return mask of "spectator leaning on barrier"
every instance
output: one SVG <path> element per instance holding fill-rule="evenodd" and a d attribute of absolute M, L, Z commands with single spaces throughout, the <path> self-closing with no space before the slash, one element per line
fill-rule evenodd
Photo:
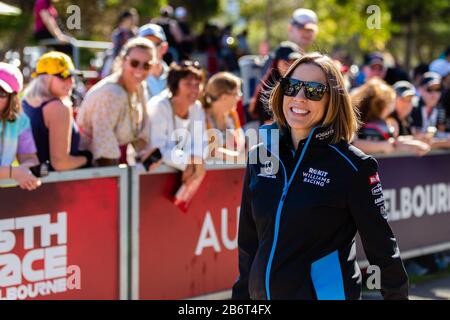
<path fill-rule="evenodd" d="M 372 153 L 414 152 L 419 155 L 424 155 L 430 150 L 430 146 L 423 142 L 416 140 L 403 140 L 394 138 L 394 128 L 390 126 L 386 120 L 395 109 L 395 102 L 396 94 L 393 88 L 378 78 L 374 78 L 352 92 L 352 101 L 359 109 L 362 125 L 358 133 L 358 138 L 353 141 L 353 144 L 365 152 Z"/>
<path fill-rule="evenodd" d="M 202 94 L 201 101 L 205 111 L 206 117 L 206 128 L 208 129 L 209 149 L 208 154 L 215 158 L 225 159 L 225 156 L 237 157 L 242 156 L 245 149 L 245 137 L 239 120 L 239 116 L 236 110 L 237 104 L 242 97 L 241 86 L 241 79 L 234 75 L 228 72 L 220 72 L 211 77 L 208 81 Z M 210 129 L 215 129 L 219 130 L 220 134 L 216 131 Z"/>
<path fill-rule="evenodd" d="M 117 60 L 114 73 L 101 81 L 89 90 L 80 108 L 77 119 L 82 136 L 82 143 L 92 152 L 96 165 L 103 166 L 117 165 L 121 163 L 127 163 L 127 146 L 132 144 L 139 157 L 143 157 L 148 152 L 147 147 L 149 140 L 149 123 L 146 105 L 148 100 L 145 82 L 153 66 L 156 62 L 156 49 L 152 42 L 142 37 L 138 37 L 130 40 L 125 44 Z"/>
<path fill-rule="evenodd" d="M 163 163 L 183 171 L 183 182 L 189 182 L 204 175 L 205 173 L 203 162 L 205 144 L 205 115 L 200 102 L 198 101 L 204 79 L 204 74 L 198 62 L 184 61 L 179 64 L 171 63 L 168 79 L 168 94 L 161 94 L 152 98 L 147 105 L 150 121 L 150 147 L 159 148 L 162 155 Z"/>
<path fill-rule="evenodd" d="M 412 122 L 413 133 L 426 133 L 431 130 L 445 132 L 445 111 L 439 104 L 442 92 L 441 77 L 438 73 L 430 71 L 424 74 L 418 90 L 420 95 L 418 107 L 413 109 L 412 114 L 413 124 Z"/>
<path fill-rule="evenodd" d="M 442 84 L 443 90 L 440 103 L 444 109 L 446 114 L 446 121 L 445 126 L 447 132 L 450 132 L 450 48 L 449 46 L 443 54 L 441 58 L 434 60 L 430 65 L 430 71 L 436 72 L 441 75 L 442 79 Z"/>
<path fill-rule="evenodd" d="M 156 48 L 157 54 L 157 62 L 152 69 L 150 74 L 147 79 L 147 85 L 149 93 L 149 97 L 158 95 L 167 88 L 167 79 L 169 68 L 167 64 L 163 59 L 168 50 L 168 43 L 164 31 L 162 27 L 156 24 L 147 24 L 139 28 L 139 36 L 144 37 L 153 42 Z"/>
<path fill-rule="evenodd" d="M 81 74 L 74 67 L 71 58 L 63 53 L 54 51 L 45 54 L 38 59 L 35 73 L 32 74 L 34 78 L 25 90 L 22 102 L 23 109 L 30 119 L 40 162 L 50 161 L 50 170 L 64 171 L 89 166 L 92 158 L 89 151 L 80 151 L 79 146 L 80 137 L 78 128 L 73 118 L 73 109 L 68 101 L 73 85 L 73 76 Z"/>
<path fill-rule="evenodd" d="M 261 137 L 263 142 L 251 150 L 244 180 L 238 230 L 239 278 L 233 287 L 232 299 L 254 299 L 352 300 L 361 298 L 361 274 L 356 259 L 355 237 L 358 232 L 370 264 L 378 266 L 381 279 L 381 293 L 385 299 L 408 299 L 408 278 L 403 266 L 396 240 L 388 223 L 382 189 L 376 160 L 349 144 L 357 128 L 357 118 L 342 77 L 333 60 L 320 54 L 307 54 L 294 63 L 271 94 L 270 105 L 273 110 L 275 123 L 262 127 Z"/>
<path fill-rule="evenodd" d="M 0 62 L 0 179 L 15 179 L 22 189 L 33 190 L 41 185 L 41 181 L 34 176 L 28 168 L 32 166 L 38 165 L 39 161 L 36 154 L 36 147 L 34 142 L 29 119 L 22 111 L 18 96 L 23 87 L 23 78 L 19 69 L 12 65 Z M 17 159 L 20 165 L 13 167 L 13 162 Z"/>

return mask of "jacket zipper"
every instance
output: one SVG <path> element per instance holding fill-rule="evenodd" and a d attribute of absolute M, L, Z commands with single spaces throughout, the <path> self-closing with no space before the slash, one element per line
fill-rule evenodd
<path fill-rule="evenodd" d="M 283 163 L 280 158 L 274 154 L 279 161 L 282 165 L 284 172 L 285 182 L 281 198 L 278 205 L 277 210 L 274 231 L 274 237 L 270 254 L 266 269 L 265 281 L 266 295 L 267 300 L 271 300 L 270 289 L 270 274 L 273 260 L 276 248 L 278 238 L 279 226 L 281 217 L 281 213 L 288 190 L 303 159 L 310 142 L 312 136 L 316 128 L 313 128 L 306 142 L 299 159 L 288 181 L 287 180 L 287 175 L 285 167 Z"/>

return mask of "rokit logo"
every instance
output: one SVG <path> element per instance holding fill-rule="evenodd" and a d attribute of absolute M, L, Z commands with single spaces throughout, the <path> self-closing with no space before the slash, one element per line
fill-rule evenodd
<path fill-rule="evenodd" d="M 80 270 L 78 266 L 67 266 L 67 212 L 59 212 L 56 221 L 52 223 L 50 214 L 36 215 L 0 220 L 0 299 L 14 300 L 32 298 L 63 292 L 73 289 L 81 289 L 80 278 Z"/>
<path fill-rule="evenodd" d="M 379 182 L 376 186 L 371 189 L 371 191 L 372 195 L 377 196 L 377 195 L 381 195 L 382 193 L 382 187 L 380 183 Z"/>

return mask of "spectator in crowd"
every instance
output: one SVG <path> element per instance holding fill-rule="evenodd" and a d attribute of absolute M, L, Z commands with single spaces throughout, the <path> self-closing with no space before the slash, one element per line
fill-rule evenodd
<path fill-rule="evenodd" d="M 304 54 L 311 48 L 317 36 L 318 30 L 318 20 L 317 15 L 313 10 L 302 8 L 300 8 L 295 10 L 293 14 L 289 25 L 288 26 L 288 41 L 295 43 L 299 48 L 300 53 Z M 273 56 L 269 56 L 263 67 L 263 74 L 266 74 L 270 68 L 272 64 Z"/>
<path fill-rule="evenodd" d="M 439 74 L 442 78 L 442 84 L 443 90 L 440 104 L 441 104 L 445 111 L 446 115 L 446 121 L 445 126 L 447 132 L 450 132 L 450 46 L 445 51 L 441 57 L 433 61 L 430 65 L 430 70 Z"/>
<path fill-rule="evenodd" d="M 28 167 L 40 164 L 36 154 L 36 148 L 32 134 L 30 122 L 28 118 L 22 111 L 18 96 L 23 87 L 23 78 L 21 72 L 15 66 L 0 62 L 0 179 L 14 179 L 22 189 L 33 190 L 41 185 L 41 181 L 32 174 Z M 16 166 L 11 165 L 17 159 L 20 165 Z"/>
<path fill-rule="evenodd" d="M 219 68 L 218 58 L 218 54 L 220 50 L 220 33 L 219 28 L 215 25 L 211 23 L 205 23 L 203 31 L 197 39 L 197 49 L 199 52 L 206 53 L 205 62 L 205 66 L 209 75 L 212 75 L 218 72 Z"/>
<path fill-rule="evenodd" d="M 275 51 L 271 66 L 263 77 L 262 80 L 256 89 L 255 93 L 250 102 L 248 112 L 253 119 L 258 121 L 260 125 L 267 123 L 272 121 L 272 115 L 268 107 L 268 103 L 270 91 L 278 82 L 280 78 L 284 75 L 294 61 L 301 57 L 300 48 L 295 43 L 288 41 L 283 41 Z"/>
<path fill-rule="evenodd" d="M 395 82 L 403 80 L 405 81 L 409 81 L 408 74 L 396 64 L 395 60 L 390 53 L 374 52 L 364 56 L 365 58 L 364 64 L 361 69 L 362 70 L 355 80 L 355 85 L 358 86 L 374 78 L 384 79 L 383 80 L 390 85 L 393 85 Z"/>
<path fill-rule="evenodd" d="M 384 58 L 386 67 L 387 68 L 386 73 L 383 79 L 385 82 L 392 86 L 395 83 L 399 81 L 410 81 L 409 75 L 408 74 L 397 62 L 393 55 L 389 52 L 385 52 L 384 54 Z"/>
<path fill-rule="evenodd" d="M 416 140 L 403 140 L 394 138 L 394 129 L 385 121 L 394 110 L 396 94 L 394 90 L 381 79 L 374 78 L 355 90 L 352 94 L 352 101 L 359 109 L 362 125 L 358 133 L 358 137 L 353 142 L 354 145 L 367 153 L 382 153 L 405 152 L 412 152 L 418 155 L 424 155 L 430 150 L 430 146 L 423 142 Z"/>
<path fill-rule="evenodd" d="M 365 83 L 374 78 L 383 79 L 386 75 L 387 71 L 387 67 L 385 64 L 383 53 L 379 52 L 375 52 L 365 56 L 364 64 L 361 69 L 361 71 L 355 80 L 355 86 L 359 86 Z"/>
<path fill-rule="evenodd" d="M 318 31 L 318 19 L 316 13 L 312 10 L 303 8 L 299 8 L 294 11 L 291 21 L 288 27 L 288 40 L 297 44 L 299 47 L 302 53 L 307 52 L 314 42 L 316 38 Z"/>
<path fill-rule="evenodd" d="M 425 73 L 429 71 L 429 65 L 424 63 L 421 63 L 414 68 L 412 74 L 413 72 L 413 77 L 412 82 L 416 89 L 419 87 Z"/>
<path fill-rule="evenodd" d="M 198 62 L 184 61 L 179 64 L 173 63 L 170 68 L 168 78 L 168 94 L 161 94 L 152 98 L 147 105 L 150 121 L 150 147 L 159 148 L 162 155 L 162 159 L 164 163 L 177 169 L 183 171 L 182 181 L 187 184 L 201 177 L 206 173 L 203 164 L 205 142 L 204 138 L 205 130 L 205 115 L 200 102 L 198 101 L 204 79 L 203 73 Z"/>
<path fill-rule="evenodd" d="M 166 36 L 161 26 L 154 24 L 147 24 L 139 28 L 139 36 L 144 37 L 149 40 L 152 41 L 156 48 L 157 54 L 157 63 L 153 67 L 151 72 L 147 79 L 147 86 L 149 93 L 149 98 L 158 95 L 167 88 L 167 79 L 169 68 L 167 64 L 163 59 L 168 50 L 168 44 Z"/>
<path fill-rule="evenodd" d="M 30 119 L 34 138 L 36 143 L 38 156 L 41 163 L 50 161 L 50 170 L 63 171 L 89 166 L 92 155 L 87 151 L 81 151 L 79 147 L 80 137 L 78 128 L 73 118 L 73 109 L 69 102 L 69 97 L 74 83 L 73 76 L 81 74 L 75 68 L 70 57 L 61 52 L 52 51 L 40 57 L 36 66 L 36 72 L 32 74 L 34 78 L 25 90 L 22 102 L 23 109 Z"/>
<path fill-rule="evenodd" d="M 106 56 L 104 59 L 104 63 L 102 67 L 101 74 L 101 79 L 102 79 L 111 74 L 114 62 L 116 58 L 119 54 L 124 44 L 130 39 L 137 35 L 137 26 L 139 21 L 139 17 L 136 9 L 132 8 L 120 13 L 117 22 L 117 28 L 113 31 L 112 36 L 112 40 L 113 46 L 112 50 L 106 51 Z"/>
<path fill-rule="evenodd" d="M 62 31 L 60 27 L 61 23 L 58 23 L 58 14 L 57 10 L 54 6 L 52 0 L 36 0 L 33 8 L 34 22 L 33 36 L 36 41 L 40 41 L 44 40 L 55 39 L 59 41 L 63 45 L 52 45 L 53 49 L 65 52 L 70 54 L 71 48 L 68 44 L 72 41 L 73 38 Z"/>
<path fill-rule="evenodd" d="M 137 35 L 137 26 L 139 22 L 139 16 L 136 9 L 132 8 L 120 13 L 117 23 L 117 28 L 113 31 L 112 35 L 113 49 L 113 56 L 114 58 L 118 56 L 124 44 L 130 39 Z"/>
<path fill-rule="evenodd" d="M 175 16 L 179 29 L 181 32 L 183 37 L 179 45 L 180 60 L 186 60 L 190 59 L 190 56 L 193 51 L 193 42 L 195 38 L 192 33 L 190 26 L 188 22 L 188 13 L 185 7 L 180 6 L 175 9 Z"/>
<path fill-rule="evenodd" d="M 180 61 L 179 44 L 184 40 L 183 34 L 177 22 L 173 17 L 173 8 L 170 6 L 165 6 L 160 9 L 160 17 L 155 18 L 151 20 L 151 23 L 159 25 L 163 28 L 165 35 L 166 35 L 169 46 L 168 52 L 164 56 L 164 60 L 169 64 L 173 61 Z"/>
<path fill-rule="evenodd" d="M 420 100 L 417 108 L 414 108 L 411 114 L 412 118 L 412 132 L 417 138 L 425 141 L 431 143 L 432 148 L 450 148 L 450 137 L 446 132 L 448 128 L 446 126 L 448 122 L 447 121 L 446 110 L 439 104 L 442 93 L 442 77 L 437 73 L 431 71 L 426 73 L 425 73 L 419 87 Z"/>
<path fill-rule="evenodd" d="M 412 136 L 411 125 L 412 120 L 411 113 L 415 104 L 416 104 L 418 99 L 414 85 L 407 81 L 399 81 L 394 84 L 393 88 L 396 92 L 395 109 L 392 113 L 387 120 L 388 124 L 394 128 L 394 137 L 403 136 Z"/>
<path fill-rule="evenodd" d="M 241 85 L 241 79 L 228 72 L 220 72 L 211 77 L 207 83 L 201 97 L 201 101 L 205 111 L 206 117 L 206 127 L 208 131 L 209 154 L 214 158 L 224 159 L 227 157 L 238 157 L 243 155 L 245 150 L 245 137 L 241 126 L 236 108 L 238 101 L 242 98 Z M 215 132 L 209 129 L 217 129 Z"/>
<path fill-rule="evenodd" d="M 118 58 L 118 63 L 115 67 L 114 73 L 98 83 L 89 90 L 81 106 L 77 119 L 82 135 L 82 141 L 93 154 L 96 166 L 112 166 L 121 163 L 127 163 L 127 148 L 129 144 L 133 145 L 138 157 L 145 158 L 144 154 L 148 153 L 147 147 L 149 140 L 149 124 L 146 106 L 148 100 L 145 82 L 153 66 L 156 62 L 156 49 L 152 42 L 142 37 L 137 37 L 128 41 L 124 46 Z"/>
<path fill-rule="evenodd" d="M 248 38 L 248 31 L 249 30 L 245 29 L 237 36 L 237 55 L 239 59 L 242 56 L 250 54 L 250 47 L 248 43 L 247 36 Z"/>
<path fill-rule="evenodd" d="M 239 72 L 239 67 L 237 59 L 236 51 L 237 43 L 236 39 L 232 36 L 232 25 L 227 25 L 222 31 L 221 42 L 220 40 L 221 47 L 219 56 L 221 61 L 221 70 L 237 73 Z"/>
<path fill-rule="evenodd" d="M 442 93 L 441 76 L 438 74 L 432 71 L 425 73 L 419 87 L 420 100 L 417 108 L 413 109 L 412 114 L 413 124 L 412 122 L 413 133 L 426 133 L 430 130 L 434 130 L 445 131 L 445 110 L 438 104 Z"/>

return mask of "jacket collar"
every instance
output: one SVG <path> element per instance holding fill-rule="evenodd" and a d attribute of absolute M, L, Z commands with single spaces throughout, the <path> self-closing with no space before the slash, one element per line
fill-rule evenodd
<path fill-rule="evenodd" d="M 288 128 L 280 128 L 275 122 L 269 125 L 264 125 L 260 127 L 259 131 L 259 135 L 263 144 L 269 151 L 274 152 L 278 155 L 277 149 L 278 150 L 280 144 L 285 144 L 291 148 L 292 148 L 292 142 L 290 132 Z M 325 145 L 330 143 L 334 135 L 334 129 L 327 126 L 315 126 L 311 131 L 308 137 L 300 141 L 301 142 L 308 143 L 308 146 Z"/>

